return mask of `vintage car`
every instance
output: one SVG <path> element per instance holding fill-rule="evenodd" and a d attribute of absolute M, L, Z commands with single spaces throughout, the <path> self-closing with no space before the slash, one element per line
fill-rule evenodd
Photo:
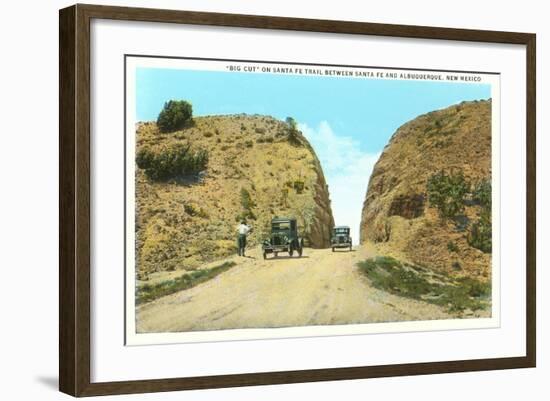
<path fill-rule="evenodd" d="M 336 248 L 349 248 L 350 252 L 352 249 L 352 239 L 350 235 L 350 228 L 347 226 L 335 226 L 332 232 L 331 243 L 332 251 L 334 252 Z"/>
<path fill-rule="evenodd" d="M 292 257 L 295 251 L 301 258 L 303 250 L 303 239 L 298 236 L 297 222 L 295 218 L 276 217 L 271 220 L 271 233 L 269 239 L 264 240 L 262 244 L 263 258 L 266 259 L 268 254 L 272 253 L 276 258 L 279 252 L 287 252 Z"/>

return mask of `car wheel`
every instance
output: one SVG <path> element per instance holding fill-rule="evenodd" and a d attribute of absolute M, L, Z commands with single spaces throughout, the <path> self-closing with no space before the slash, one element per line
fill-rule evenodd
<path fill-rule="evenodd" d="M 267 257 L 267 254 L 264 250 L 263 255 L 263 256 L 264 261 Z"/>

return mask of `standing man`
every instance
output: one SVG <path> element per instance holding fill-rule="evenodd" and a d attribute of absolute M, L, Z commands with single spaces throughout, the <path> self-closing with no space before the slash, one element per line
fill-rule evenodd
<path fill-rule="evenodd" d="M 238 255 L 245 257 L 246 239 L 247 234 L 251 231 L 251 227 L 246 224 L 246 221 L 243 220 L 237 228 L 238 234 Z"/>

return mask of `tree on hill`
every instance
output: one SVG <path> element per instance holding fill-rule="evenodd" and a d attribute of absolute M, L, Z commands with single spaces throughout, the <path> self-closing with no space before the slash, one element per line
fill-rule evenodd
<path fill-rule="evenodd" d="M 286 122 L 289 127 L 289 129 L 294 130 L 298 129 L 297 128 L 297 125 L 296 120 L 292 117 L 287 117 L 286 120 Z"/>
<path fill-rule="evenodd" d="M 157 125 L 161 132 L 171 132 L 183 128 L 187 123 L 191 121 L 193 112 L 191 103 L 184 100 L 170 100 L 164 104 L 164 106 L 157 119 Z"/>
<path fill-rule="evenodd" d="M 296 144 L 296 145 L 300 143 L 299 138 L 299 131 L 297 127 L 297 123 L 295 119 L 292 117 L 287 117 L 286 119 L 286 123 L 288 127 L 287 129 L 288 135 L 288 139 L 290 143 Z"/>

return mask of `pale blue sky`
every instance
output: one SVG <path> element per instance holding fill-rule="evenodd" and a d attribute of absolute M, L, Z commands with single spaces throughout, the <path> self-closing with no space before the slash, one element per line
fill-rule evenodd
<path fill-rule="evenodd" d="M 172 99 L 185 99 L 193 103 L 194 115 L 231 114 L 235 113 L 266 114 L 281 119 L 292 116 L 299 122 L 312 127 L 326 120 L 338 135 L 359 139 L 362 151 L 375 152 L 383 148 L 391 135 L 400 125 L 421 114 L 466 100 L 490 98 L 490 85 L 484 85 L 432 82 L 284 75 L 146 68 L 137 68 L 137 120 L 155 120 L 165 101 Z"/>
<path fill-rule="evenodd" d="M 153 68 L 138 68 L 136 72 L 136 118 L 141 121 L 155 120 L 165 101 L 173 99 L 182 99 L 192 102 L 194 116 L 241 113 L 270 115 L 283 121 L 288 116 L 294 117 L 320 158 L 329 185 L 336 224 L 351 225 L 357 239 L 362 204 L 372 168 L 384 146 L 398 127 L 421 114 L 467 100 L 486 99 L 490 98 L 491 88 L 489 84 L 471 84 L 448 82 L 389 80 L 272 74 L 256 74 L 237 72 L 184 70 Z"/>

